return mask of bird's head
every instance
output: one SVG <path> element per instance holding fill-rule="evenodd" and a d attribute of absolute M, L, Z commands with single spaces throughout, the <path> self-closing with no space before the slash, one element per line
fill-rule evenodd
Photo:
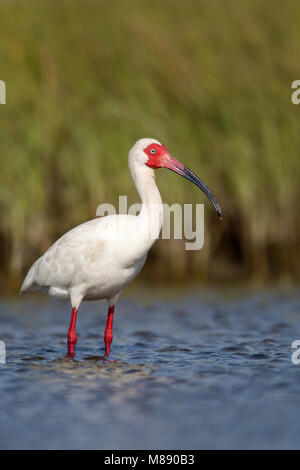
<path fill-rule="evenodd" d="M 194 173 L 188 168 L 173 157 L 165 146 L 157 140 L 149 138 L 144 138 L 138 140 L 129 152 L 129 160 L 131 164 L 133 162 L 140 167 L 145 167 L 145 166 L 154 170 L 161 168 L 166 168 L 182 176 L 200 188 L 211 201 L 219 217 L 222 218 L 222 211 L 214 196 L 204 182 Z"/>

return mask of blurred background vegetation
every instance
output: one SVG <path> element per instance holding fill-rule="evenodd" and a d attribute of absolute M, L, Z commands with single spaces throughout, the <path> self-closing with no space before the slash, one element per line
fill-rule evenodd
<path fill-rule="evenodd" d="M 152 251 L 142 276 L 144 280 L 181 282 L 191 279 L 209 283 L 245 281 L 294 283 L 299 280 L 299 221 L 298 216 L 300 160 L 299 108 L 291 103 L 291 82 L 299 78 L 300 1 L 232 0 L 209 1 L 205 0 L 80 0 L 16 1 L 0 1 L 0 78 L 7 84 L 7 104 L 0 106 L 1 154 L 0 187 L 0 238 L 1 290 L 15 289 L 29 265 L 59 236 L 77 224 L 95 216 L 97 206 L 104 201 L 118 204 L 118 194 L 128 194 L 130 204 L 138 200 L 127 166 L 127 154 L 134 141 L 141 137 L 153 137 L 162 141 L 174 155 L 199 174 L 215 194 L 224 211 L 224 220 L 220 222 L 210 204 L 198 189 L 165 169 L 158 172 L 157 179 L 165 203 L 206 203 L 205 248 L 197 253 L 184 251 L 184 240 L 159 241 Z"/>

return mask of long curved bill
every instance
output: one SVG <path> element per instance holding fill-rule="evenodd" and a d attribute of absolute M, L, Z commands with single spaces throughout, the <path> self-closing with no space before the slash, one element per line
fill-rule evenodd
<path fill-rule="evenodd" d="M 168 153 L 164 157 L 162 161 L 162 166 L 169 169 L 182 176 L 186 179 L 194 184 L 204 192 L 204 193 L 212 203 L 220 219 L 223 219 L 222 211 L 213 194 L 202 180 L 194 173 L 188 168 L 174 158 Z"/>

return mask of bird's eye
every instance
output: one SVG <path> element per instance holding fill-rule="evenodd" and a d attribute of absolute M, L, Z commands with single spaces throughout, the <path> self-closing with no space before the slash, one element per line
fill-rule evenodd
<path fill-rule="evenodd" d="M 151 154 L 155 154 L 156 152 L 156 151 L 153 147 L 150 151 Z"/>

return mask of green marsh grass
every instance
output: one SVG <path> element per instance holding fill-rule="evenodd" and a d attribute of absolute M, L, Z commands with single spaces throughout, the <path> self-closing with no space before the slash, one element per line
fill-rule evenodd
<path fill-rule="evenodd" d="M 300 140 L 299 124 L 300 108 L 291 103 L 291 82 L 299 77 L 300 5 L 298 1 L 229 0 L 209 2 L 202 0 L 128 0 L 26 1 L 0 2 L 0 78 L 7 84 L 7 104 L 0 106 L 1 154 L 0 191 L 0 224 L 2 288 L 9 288 L 9 279 L 19 279 L 34 260 L 60 235 L 75 225 L 95 216 L 96 208 L 102 201 L 117 204 L 119 194 L 128 194 L 131 203 L 138 201 L 127 167 L 127 153 L 134 141 L 141 137 L 153 137 L 162 141 L 174 155 L 199 174 L 216 195 L 223 209 L 224 219 L 221 223 L 204 196 L 187 182 L 162 169 L 157 176 L 164 202 L 206 203 L 205 248 L 199 252 L 186 252 L 181 240 L 161 241 L 155 245 L 143 275 L 145 279 L 169 280 L 200 279 L 204 281 L 298 279 L 299 239 L 298 209 L 300 162 L 299 158 Z"/>

